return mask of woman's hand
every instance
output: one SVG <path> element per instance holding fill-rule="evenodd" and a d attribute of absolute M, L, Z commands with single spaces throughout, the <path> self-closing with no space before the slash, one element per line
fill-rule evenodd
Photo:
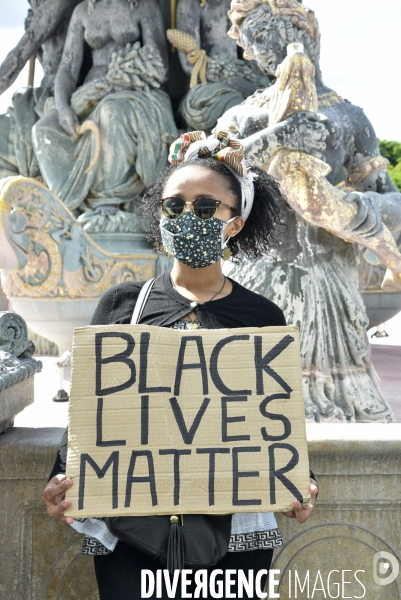
<path fill-rule="evenodd" d="M 64 516 L 64 510 L 68 508 L 71 504 L 71 501 L 65 498 L 66 491 L 73 485 L 73 481 L 62 474 L 60 474 L 51 478 L 44 489 L 41 497 L 42 501 L 46 504 L 46 508 L 49 516 L 53 518 L 58 518 L 59 520 L 68 524 L 72 524 L 73 518 Z"/>
<path fill-rule="evenodd" d="M 289 511 L 283 513 L 286 517 L 294 519 L 295 518 L 299 523 L 303 523 L 307 521 L 314 509 L 314 507 L 318 490 L 316 483 L 312 478 L 310 485 L 311 504 L 302 506 L 300 502 L 296 500 L 292 501 L 293 510 Z"/>

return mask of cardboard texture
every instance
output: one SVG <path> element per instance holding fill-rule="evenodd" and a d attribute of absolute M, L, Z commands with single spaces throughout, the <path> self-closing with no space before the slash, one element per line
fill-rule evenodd
<path fill-rule="evenodd" d="M 71 391 L 69 409 L 69 435 L 67 475 L 76 479 L 68 495 L 72 503 L 66 514 L 79 518 L 118 515 L 138 515 L 280 511 L 288 508 L 295 497 L 301 501 L 309 501 L 309 472 L 297 327 L 278 327 L 183 331 L 142 325 L 114 325 L 79 328 L 74 331 Z"/>

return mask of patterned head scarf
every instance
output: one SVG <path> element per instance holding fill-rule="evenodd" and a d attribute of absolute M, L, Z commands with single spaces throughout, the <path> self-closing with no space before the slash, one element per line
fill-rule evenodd
<path fill-rule="evenodd" d="M 170 163 L 176 164 L 197 158 L 201 158 L 212 157 L 224 163 L 237 179 L 241 185 L 242 194 L 241 209 L 241 216 L 247 219 L 251 211 L 254 198 L 254 186 L 253 182 L 257 175 L 251 171 L 244 158 L 244 152 L 242 143 L 233 135 L 225 131 L 219 131 L 207 138 L 203 131 L 195 131 L 183 134 L 171 145 L 168 159 Z"/>
<path fill-rule="evenodd" d="M 231 9 L 228 13 L 232 26 L 228 32 L 228 34 L 231 38 L 236 40 L 238 44 L 240 39 L 239 28 L 242 22 L 252 11 L 256 6 L 266 3 L 268 4 L 273 15 L 277 15 L 290 16 L 294 26 L 307 32 L 316 45 L 320 45 L 320 36 L 319 27 L 313 11 L 305 7 L 297 0 L 232 0 L 231 5 Z"/>

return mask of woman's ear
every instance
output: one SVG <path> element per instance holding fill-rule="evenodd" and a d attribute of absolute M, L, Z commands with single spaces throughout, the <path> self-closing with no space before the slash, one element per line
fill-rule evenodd
<path fill-rule="evenodd" d="M 245 224 L 245 220 L 242 216 L 238 216 L 230 223 L 226 226 L 224 233 L 225 233 L 225 237 L 233 237 L 237 235 L 243 228 Z"/>

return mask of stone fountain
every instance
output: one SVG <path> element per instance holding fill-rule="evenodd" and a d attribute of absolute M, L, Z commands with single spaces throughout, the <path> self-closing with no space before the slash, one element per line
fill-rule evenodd
<path fill-rule="evenodd" d="M 146 243 L 138 209 L 139 199 L 151 178 L 147 169 L 136 171 L 136 136 L 123 108 L 113 121 L 107 111 L 116 99 L 147 98 L 142 114 L 157 96 L 161 112 L 169 106 L 156 84 L 163 80 L 175 110 L 182 101 L 180 115 L 201 128 L 211 128 L 218 115 L 215 107 L 232 108 L 221 123 L 237 132 L 248 145 L 248 158 L 257 164 L 255 153 L 273 149 L 268 159 L 281 150 L 302 151 L 332 166 L 327 181 L 363 195 L 371 180 L 387 184 L 384 163 L 373 164 L 377 153 L 364 155 L 366 172 L 352 173 L 324 153 L 316 127 L 302 114 L 304 107 L 273 125 L 270 118 L 272 87 L 253 94 L 243 88 L 255 82 L 255 76 L 244 66 L 242 58 L 252 58 L 252 31 L 258 31 L 265 48 L 259 55 L 262 77 L 273 79 L 290 43 L 302 43 L 317 72 L 318 111 L 328 117 L 326 146 L 334 150 L 344 142 L 331 113 L 339 111 L 340 122 L 348 105 L 338 94 L 322 85 L 318 60 L 320 39 L 312 13 L 295 0 L 236 0 L 233 6 L 245 8 L 237 23 L 238 42 L 245 48 L 237 54 L 233 38 L 227 46 L 225 21 L 214 18 L 219 9 L 229 10 L 230 0 L 157 0 L 165 22 L 155 12 L 142 24 L 146 40 L 128 40 L 130 47 L 119 47 L 110 61 L 111 67 L 96 80 L 86 80 L 92 60 L 84 55 L 74 90 L 55 84 L 72 10 L 92 10 L 90 20 L 100 40 L 101 25 L 114 16 L 98 18 L 101 4 L 93 0 L 33 1 L 26 34 L 0 68 L 0 94 L 11 84 L 27 57 L 38 51 L 46 74 L 41 88 L 23 90 L 13 98 L 13 109 L 0 120 L 0 268 L 5 296 L 0 292 L 0 310 L 5 310 L 10 298 L 14 310 L 22 314 L 32 329 L 57 343 L 61 353 L 71 347 L 73 327 L 88 324 L 101 292 L 113 285 L 129 279 L 147 279 L 167 267 Z M 320 340 L 332 340 L 332 330 L 342 323 L 349 343 L 346 367 L 358 365 L 366 380 L 366 313 L 358 288 L 358 278 L 372 326 L 401 310 L 401 293 L 381 290 L 385 267 L 365 248 L 310 223 L 293 208 L 282 207 L 289 229 L 278 253 L 257 264 L 246 264 L 236 273 L 241 281 L 281 303 L 289 321 L 303 323 L 305 398 L 320 410 L 307 413 L 321 422 L 307 424 L 310 461 L 319 481 L 319 501 L 312 519 L 301 529 L 297 521 L 277 517 L 287 544 L 275 550 L 273 567 L 280 570 L 282 597 L 286 597 L 290 572 L 321 574 L 325 582 L 336 567 L 342 575 L 358 570 L 370 597 L 380 600 L 401 599 L 400 578 L 384 586 L 372 581 L 372 559 L 379 550 L 389 553 L 399 568 L 400 510 L 400 424 L 328 422 L 327 397 L 338 408 L 330 377 L 315 378 L 322 361 Z M 64 430 L 55 428 L 11 428 L 14 414 L 33 401 L 33 376 L 42 366 L 34 360 L 23 321 L 16 315 L 4 312 L 0 314 L 0 433 L 0 545 L 11 550 L 0 564 L 0 588 L 8 598 L 48 600 L 78 598 L 98 600 L 93 570 L 82 553 L 82 540 L 73 529 L 48 518 L 39 499 L 55 458 Z M 329 306 L 328 298 L 337 302 L 339 319 L 334 321 L 335 312 L 329 311 L 315 346 L 310 335 L 318 309 Z M 164 30 L 179 28 L 196 40 L 178 52 L 164 42 Z M 102 172 L 129 182 L 128 189 L 102 195 Z M 114 139 L 106 152 L 114 156 L 115 148 L 128 153 L 130 160 L 115 160 L 102 171 L 102 145 Z M 161 136 L 154 117 L 148 121 L 160 153 L 167 148 L 169 136 Z M 346 586 L 346 594 L 360 598 L 364 590 L 354 581 Z M 69 175 L 76 174 L 86 197 L 77 198 Z M 342 373 L 346 399 L 354 395 L 346 370 Z M 151 77 L 139 66 L 143 57 L 152 61 Z M 95 126 L 76 134 L 76 127 L 91 119 Z M 137 41 L 160 52 L 138 53 Z M 54 105 L 64 113 L 64 127 L 58 123 Z M 374 401 L 380 393 L 378 382 L 372 380 Z M 114 138 L 126 124 L 130 136 Z M 141 158 L 152 152 L 152 143 L 141 149 Z M 14 390 L 17 404 L 4 409 Z M 189 88 L 189 78 L 197 67 L 196 84 Z M 335 287 L 331 270 L 340 265 Z M 263 132 L 254 148 L 250 136 Z M 365 202 L 350 198 L 350 205 L 357 208 Z M 45 117 L 32 140 L 32 128 Z M 347 285 L 352 291 L 352 303 L 347 302 Z M 250 95 L 240 109 L 234 105 Z M 134 10 L 136 2 L 127 2 L 127 9 Z M 126 10 L 123 17 L 128 24 L 131 14 Z M 166 70 L 167 55 L 170 63 L 169 76 Z M 199 99 L 207 99 L 205 111 Z M 354 173 L 353 182 L 344 180 Z"/>
<path fill-rule="evenodd" d="M 84 326 L 88 324 L 101 294 L 111 286 L 129 279 L 141 280 L 150 278 L 155 275 L 157 255 L 146 246 L 145 241 L 133 239 L 138 251 L 134 254 L 117 254 L 102 249 L 85 231 L 65 205 L 42 184 L 32 179 L 17 177 L 3 180 L 0 190 L 1 197 L 0 214 L 2 229 L 6 234 L 2 242 L 3 249 L 0 260 L 0 267 L 3 271 L 2 286 L 15 311 L 23 315 L 31 329 L 58 345 L 61 354 L 72 347 L 72 336 L 74 327 Z"/>
<path fill-rule="evenodd" d="M 88 324 L 101 294 L 111 286 L 130 279 L 147 279 L 169 267 L 167 258 L 156 254 L 146 241 L 140 207 L 146 188 L 166 161 L 168 143 L 178 135 L 172 114 L 182 100 L 179 115 L 200 128 L 211 129 L 220 111 L 230 108 L 220 119 L 218 127 L 236 131 L 246 144 L 248 161 L 268 169 L 280 179 L 279 168 L 272 172 L 281 152 L 291 151 L 291 160 L 303 160 L 304 179 L 336 191 L 338 200 L 349 194 L 338 213 L 342 226 L 334 232 L 328 223 L 314 221 L 293 204 L 283 207 L 283 217 L 292 233 L 291 244 L 256 264 L 233 268 L 233 276 L 283 306 L 289 321 L 300 324 L 304 362 L 306 399 L 308 419 L 341 419 L 341 399 L 345 394 L 344 381 L 352 381 L 351 389 L 360 389 L 387 411 L 369 356 L 366 332 L 369 323 L 358 287 L 358 276 L 371 327 L 401 310 L 401 291 L 380 289 L 386 255 L 377 256 L 365 242 L 370 235 L 377 242 L 381 227 L 397 231 L 399 195 L 390 185 L 385 160 L 379 156 L 371 123 L 369 142 L 360 140 L 361 159 L 351 166 L 337 154 L 348 144 L 339 115 L 353 110 L 351 122 L 363 122 L 362 112 L 324 85 L 319 64 L 320 33 L 314 14 L 295 0 L 237 1 L 230 15 L 233 27 L 228 38 L 215 35 L 221 2 L 196 0 L 158 1 L 160 11 L 142 13 L 141 37 L 111 51 L 108 66 L 95 70 L 75 32 L 67 27 L 73 9 L 89 36 L 96 29 L 107 46 L 110 33 L 101 27 L 118 10 L 123 10 L 127 21 L 136 16 L 134 2 L 121 9 L 112 1 L 107 9 L 100 3 L 68 0 L 61 14 L 52 0 L 46 0 L 57 31 L 44 42 L 46 21 L 35 5 L 26 35 L 0 68 L 0 91 L 10 85 L 19 68 L 23 46 L 33 53 L 41 47 L 45 78 L 40 89 L 27 88 L 14 98 L 14 110 L 0 122 L 0 133 L 11 142 L 0 150 L 0 229 L 2 286 L 14 310 L 23 315 L 31 329 L 57 344 L 61 355 L 71 348 L 73 328 Z M 341 365 L 328 366 L 328 349 L 311 354 L 308 347 L 316 345 L 305 332 L 311 328 L 319 294 L 330 296 L 340 283 L 353 298 L 344 296 L 334 310 L 342 324 L 337 338 L 342 340 Z M 303 43 L 313 71 L 309 88 L 296 75 L 270 86 L 289 42 Z M 257 48 L 253 34 L 266 24 L 262 45 L 270 58 Z M 323 313 L 314 331 L 330 328 Z M 338 369 L 353 373 L 350 380 L 333 375 Z M 360 368 L 369 370 L 365 384 L 359 386 Z M 286 92 L 293 109 L 279 109 Z M 386 232 L 388 246 L 397 262 L 396 247 Z M 302 89 L 306 93 L 298 106 L 294 93 Z M 320 117 L 309 120 L 307 110 L 318 111 Z M 280 40 L 268 33 L 276 27 L 281 31 Z M 343 232 L 348 225 L 355 230 L 352 238 Z M 96 62 L 98 47 L 88 48 Z M 165 30 L 179 52 L 167 43 Z M 369 230 L 371 219 L 376 222 L 377 231 Z M 388 222 L 381 224 L 380 207 Z M 259 84 L 268 87 L 252 93 Z M 228 24 L 222 20 L 219 27 L 225 30 Z M 335 264 L 342 265 L 334 277 Z M 301 186 L 299 177 L 290 181 Z M 382 194 L 367 191 L 381 188 Z M 363 410 L 356 420 L 365 418 Z M 242 50 L 237 54 L 235 41 Z M 67 74 L 74 71 L 74 81 Z M 235 105 L 248 95 L 244 103 Z"/>

